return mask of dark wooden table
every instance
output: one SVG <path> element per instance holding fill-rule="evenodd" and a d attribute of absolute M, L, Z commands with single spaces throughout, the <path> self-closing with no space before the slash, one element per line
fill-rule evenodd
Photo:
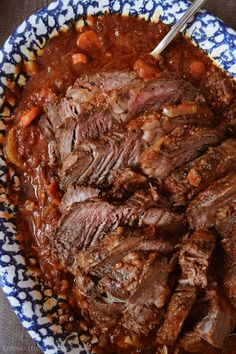
<path fill-rule="evenodd" d="M 11 354 L 25 353 L 26 354 L 41 353 L 28 334 L 23 328 L 12 311 L 8 302 L 4 296 L 0 288 L 0 354 L 8 353 Z M 0 48 L 7 38 L 22 21 L 35 11 L 51 2 L 50 0 L 0 0 Z M 236 29 L 236 0 L 209 0 L 205 7 L 210 11 L 222 19 L 233 28 Z"/>

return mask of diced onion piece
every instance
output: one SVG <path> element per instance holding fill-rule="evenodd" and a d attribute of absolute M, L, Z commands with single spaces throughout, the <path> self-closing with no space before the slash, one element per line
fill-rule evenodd
<path fill-rule="evenodd" d="M 168 350 L 167 346 L 163 346 L 161 354 L 168 354 Z"/>
<path fill-rule="evenodd" d="M 91 31 L 87 31 L 80 34 L 77 40 L 77 46 L 81 49 L 85 51 L 93 51 L 101 47 L 101 43 L 98 36 L 94 31 L 90 30 Z"/>
<path fill-rule="evenodd" d="M 124 339 L 124 343 L 125 343 L 129 345 L 134 345 L 134 343 L 131 337 L 129 336 L 125 336 Z"/>
<path fill-rule="evenodd" d="M 41 112 L 41 110 L 37 105 L 29 110 L 20 117 L 20 125 L 24 128 L 26 128 Z"/>
<path fill-rule="evenodd" d="M 146 172 L 147 165 L 148 167 L 150 166 L 150 162 L 154 156 L 156 156 L 160 151 L 163 145 L 166 143 L 168 144 L 168 137 L 164 136 L 165 137 L 160 137 L 157 141 L 142 152 L 140 160 L 140 164 L 142 165 L 142 170 L 143 168 Z"/>
<path fill-rule="evenodd" d="M 32 75 L 34 75 L 38 73 L 40 68 L 38 63 L 37 63 L 34 61 L 25 61 L 24 64 L 26 72 L 29 76 Z"/>
<path fill-rule="evenodd" d="M 94 16 L 90 15 L 88 15 L 86 19 L 86 21 L 89 26 L 92 26 L 94 23 Z"/>
<path fill-rule="evenodd" d="M 8 135 L 7 140 L 5 147 L 5 152 L 9 162 L 20 168 L 22 168 L 22 164 L 23 165 L 19 158 L 18 152 L 16 146 L 16 140 L 15 131 L 15 127 L 14 127 L 9 131 Z"/>
<path fill-rule="evenodd" d="M 194 102 L 189 102 L 187 101 L 183 103 L 178 105 L 169 105 L 164 107 L 163 110 L 163 114 L 164 114 L 169 117 L 174 118 L 172 117 L 180 116 L 197 113 L 198 111 L 198 105 Z"/>
<path fill-rule="evenodd" d="M 84 19 L 81 19 L 77 21 L 75 25 L 75 28 L 76 32 L 80 33 L 82 28 L 84 27 L 85 23 Z"/>
<path fill-rule="evenodd" d="M 160 126 L 160 123 L 158 119 L 155 119 L 148 121 L 144 123 L 141 127 L 141 129 L 145 131 L 146 130 L 151 130 L 155 129 Z"/>
<path fill-rule="evenodd" d="M 77 53 L 72 56 L 72 61 L 73 65 L 82 64 L 87 64 L 88 62 L 88 57 L 85 55 L 81 53 Z"/>

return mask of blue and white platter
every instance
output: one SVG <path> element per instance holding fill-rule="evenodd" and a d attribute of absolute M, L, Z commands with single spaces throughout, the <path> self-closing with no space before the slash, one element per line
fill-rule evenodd
<path fill-rule="evenodd" d="M 14 206 L 9 202 L 8 195 L 10 187 L 16 194 L 20 188 L 19 181 L 12 168 L 7 165 L 1 147 L 0 154 L 0 283 L 17 316 L 32 337 L 44 353 L 49 354 L 82 354 L 89 353 L 89 345 L 81 342 L 77 332 L 70 333 L 63 330 L 58 319 L 58 312 L 60 303 L 65 301 L 62 297 L 54 297 L 52 291 L 43 284 L 37 272 L 30 269 L 26 266 L 25 256 L 17 238 L 17 230 L 14 223 L 15 211 Z M 13 109 L 13 102 L 5 102 L 4 97 L 5 89 L 16 82 L 22 86 L 25 81 L 24 76 L 16 70 L 21 60 L 32 60 L 50 37 L 54 36 L 63 27 L 68 27 L 72 20 L 78 20 L 83 16 L 90 14 L 101 14 L 105 12 L 120 13 L 125 15 L 138 16 L 155 21 L 160 19 L 167 24 L 173 24 L 178 20 L 190 5 L 186 0 L 56 0 L 46 7 L 32 15 L 18 27 L 16 31 L 8 39 L 0 52 L 0 144 L 4 143 L 5 123 L 10 116 Z M 228 27 L 220 20 L 205 11 L 200 11 L 192 23 L 188 25 L 184 32 L 193 42 L 201 48 L 223 69 L 236 80 L 236 32 Z"/>

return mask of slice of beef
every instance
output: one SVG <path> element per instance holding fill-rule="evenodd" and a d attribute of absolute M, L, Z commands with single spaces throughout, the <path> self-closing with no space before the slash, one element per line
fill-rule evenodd
<path fill-rule="evenodd" d="M 88 298 L 90 299 L 90 301 L 86 303 L 89 305 L 88 309 L 85 309 L 89 312 L 89 316 L 88 318 L 92 320 L 96 325 L 99 329 L 101 329 L 103 333 L 107 333 L 107 332 L 112 326 L 117 325 L 118 322 L 122 315 L 122 311 L 123 311 L 125 307 L 125 303 L 115 302 L 112 303 L 106 302 L 102 299 Z"/>
<path fill-rule="evenodd" d="M 58 154 L 60 157 L 60 162 L 63 162 L 73 149 L 74 145 L 75 138 L 76 122 L 74 119 L 69 119 L 68 117 L 61 125 L 57 130 L 55 135 L 55 139 L 58 152 Z"/>
<path fill-rule="evenodd" d="M 53 128 L 51 123 L 47 116 L 47 114 L 42 114 L 39 121 L 39 129 L 41 133 L 44 137 L 50 141 L 51 140 L 54 138 Z"/>
<path fill-rule="evenodd" d="M 195 325 L 194 332 L 198 334 L 200 338 L 201 338 L 213 346 L 217 348 L 223 349 L 226 340 L 228 336 L 234 328 L 236 321 L 236 316 L 235 312 L 231 307 L 224 297 L 217 288 L 212 288 L 208 290 L 206 296 L 208 297 L 209 305 L 207 313 L 203 319 Z"/>
<path fill-rule="evenodd" d="M 148 270 L 153 259 L 156 256 L 154 252 L 142 252 L 131 250 L 126 255 L 120 256 L 120 261 L 117 261 L 112 268 L 111 261 L 100 265 L 100 271 L 98 272 L 93 271 L 98 275 L 100 279 L 98 283 L 99 290 L 103 293 L 105 293 L 108 298 L 114 298 L 120 301 L 126 301 L 137 286 L 140 280 Z"/>
<path fill-rule="evenodd" d="M 112 190 L 110 191 L 109 189 L 109 194 L 114 198 L 118 199 L 127 198 L 127 196 L 130 196 L 135 193 L 136 190 L 143 188 L 147 185 L 147 178 L 143 175 L 129 168 L 123 168 L 125 169 L 120 169 L 116 171 L 113 182 Z"/>
<path fill-rule="evenodd" d="M 165 160 L 163 169 L 172 169 L 195 157 L 201 150 L 205 149 L 207 145 L 213 145 L 218 143 L 224 132 L 223 128 L 212 129 L 200 128 L 194 128 L 190 129 L 190 122 L 182 127 L 176 128 L 168 135 L 163 138 L 163 135 L 174 127 L 174 124 L 166 124 L 166 127 L 162 126 L 163 120 L 158 112 L 151 110 L 149 113 L 141 115 L 124 126 L 102 135 L 96 140 L 87 140 L 78 145 L 80 141 L 76 137 L 76 127 L 73 134 L 70 133 L 70 149 L 74 141 L 74 151 L 71 152 L 63 163 L 61 175 L 62 179 L 61 186 L 65 188 L 64 184 L 73 183 L 93 185 L 102 185 L 113 182 L 115 173 L 121 168 L 134 168 L 139 165 L 144 171 L 152 177 L 163 177 L 153 172 L 153 165 L 156 171 L 159 168 L 161 175 L 162 173 L 159 163 Z M 61 143 L 63 151 L 65 149 L 64 138 L 62 138 Z M 129 159 L 130 154 L 134 157 Z M 169 173 L 164 170 L 164 174 Z M 180 122 L 176 121 L 177 126 Z M 89 132 L 94 129 L 88 129 Z M 140 158 L 141 150 L 143 151 Z M 148 168 L 151 163 L 152 167 Z M 191 143 L 195 140 L 195 144 Z"/>
<path fill-rule="evenodd" d="M 199 353 L 216 354 L 220 354 L 220 351 L 216 348 L 212 347 L 210 344 L 205 341 L 195 332 L 186 332 L 181 338 L 179 342 L 181 347 L 183 348 L 185 352 L 190 353 L 196 353 L 201 354 Z"/>
<path fill-rule="evenodd" d="M 81 249 L 85 249 L 89 246 L 95 244 L 96 241 L 103 238 L 105 234 L 113 230 L 119 225 L 128 225 L 153 226 L 157 231 L 164 230 L 166 233 L 174 227 L 174 229 L 182 230 L 185 226 L 185 219 L 183 214 L 171 211 L 166 207 L 164 207 L 162 200 L 154 200 L 151 193 L 141 191 L 132 198 L 123 204 L 111 204 L 105 201 L 99 200 L 89 200 L 79 203 L 75 203 L 65 211 L 61 218 L 57 229 L 54 234 L 53 245 L 55 252 L 65 264 L 69 264 L 71 266 L 76 256 Z"/>
<path fill-rule="evenodd" d="M 140 157 L 142 145 L 142 135 L 145 135 L 140 128 L 146 120 L 146 117 L 139 117 L 139 119 L 133 123 L 109 133 L 105 134 L 95 141 L 87 141 L 80 145 L 79 148 L 70 154 L 63 164 L 61 174 L 61 187 L 63 188 L 70 183 L 86 184 L 103 185 L 114 181 L 117 177 L 119 171 L 137 166 Z M 149 115 L 147 121 L 154 118 Z"/>
<path fill-rule="evenodd" d="M 178 102 L 182 100 L 186 100 L 193 101 L 197 98 L 198 92 L 194 86 L 185 80 L 172 78 L 156 78 L 152 80 L 147 81 L 143 81 L 141 85 L 133 86 L 129 91 L 128 110 L 134 114 L 140 112 L 150 106 L 159 106 L 165 102 Z"/>
<path fill-rule="evenodd" d="M 102 136 L 95 141 L 88 141 L 81 144 L 78 149 L 72 152 L 63 163 L 61 174 L 61 188 L 64 189 L 68 184 L 72 183 L 92 185 L 102 185 L 114 182 L 115 175 L 120 168 L 135 167 L 140 166 L 144 172 L 150 177 L 163 178 L 174 169 L 197 156 L 203 150 L 209 145 L 214 145 L 220 142 L 224 134 L 224 129 L 219 127 L 215 129 L 196 128 L 190 129 L 186 127 L 174 129 L 169 135 L 156 141 L 149 148 L 143 140 L 141 130 L 137 122 L 136 127 L 133 122 L 125 128 L 121 128 Z"/>
<path fill-rule="evenodd" d="M 90 247 L 86 250 L 81 252 L 77 258 L 77 265 L 81 267 L 85 272 L 89 272 L 94 275 L 100 276 L 100 277 L 113 272 L 115 264 L 119 262 L 128 254 L 132 252 L 133 254 L 139 252 L 154 252 L 164 254 L 172 253 L 174 249 L 173 245 L 169 242 L 161 237 L 158 237 L 154 234 L 150 234 L 149 230 L 142 229 L 135 230 L 119 227 L 116 231 L 104 237 L 101 241 Z"/>
<path fill-rule="evenodd" d="M 225 291 L 230 302 L 234 307 L 235 309 L 236 307 L 236 266 L 232 266 L 234 267 L 225 267 L 223 274 L 223 283 Z"/>
<path fill-rule="evenodd" d="M 47 113 L 47 124 L 49 121 L 50 130 L 55 133 L 60 124 L 68 117 L 79 120 L 81 113 L 92 110 L 96 107 L 101 106 L 108 108 L 113 118 L 118 121 L 125 121 L 147 107 L 154 105 L 158 107 L 164 102 L 172 102 L 184 100 L 190 100 L 194 101 L 199 94 L 196 88 L 192 86 L 189 82 L 171 77 L 162 77 L 147 81 L 143 81 L 137 77 L 136 73 L 127 71 L 121 72 L 106 72 L 93 75 L 86 75 L 76 80 L 75 84 L 67 90 L 66 98 L 62 98 L 58 97 L 46 105 L 45 109 Z"/>
<path fill-rule="evenodd" d="M 221 243 L 224 253 L 224 258 L 225 264 L 223 276 L 223 281 L 226 293 L 232 305 L 236 308 L 236 203 L 232 203 L 219 210 L 216 217 L 216 226 L 217 230 L 221 237 Z"/>
<path fill-rule="evenodd" d="M 185 220 L 185 216 L 183 213 L 171 210 L 169 205 L 167 201 L 161 196 L 156 192 L 154 188 L 149 189 L 151 190 L 142 191 L 138 191 L 129 199 L 123 204 L 122 208 L 123 222 L 130 225 L 147 226 L 155 226 L 156 230 L 160 233 L 162 232 L 166 233 L 179 232 L 180 235 L 185 228 L 186 223 Z"/>
<path fill-rule="evenodd" d="M 77 121 L 74 140 L 74 148 L 76 148 L 82 141 L 90 139 L 96 139 L 102 134 L 110 130 L 116 125 L 112 118 L 111 113 L 107 108 L 107 110 L 100 108 L 96 108 L 91 111 L 85 113 L 79 117 Z"/>
<path fill-rule="evenodd" d="M 79 80 L 75 83 L 80 88 L 72 88 L 67 94 L 71 99 L 77 99 L 81 97 L 81 87 L 86 89 L 85 97 L 89 91 L 89 101 L 90 103 L 96 99 L 97 102 L 106 101 L 115 118 L 119 121 L 126 121 L 136 114 L 142 111 L 149 106 L 154 106 L 158 107 L 165 102 L 176 102 L 184 100 L 192 101 L 202 99 L 195 87 L 187 81 L 168 75 L 161 75 L 152 80 L 144 81 L 137 77 L 134 72 L 115 72 L 111 73 L 103 73 L 92 76 Z"/>
<path fill-rule="evenodd" d="M 88 139 L 96 139 L 102 134 L 110 130 L 115 124 L 111 115 L 109 111 L 98 108 L 98 109 L 95 108 L 91 110 L 80 115 L 78 119 L 72 118 L 68 118 L 64 120 L 64 121 L 57 130 L 55 136 L 59 153 L 60 153 L 62 163 L 70 153 L 79 146 L 80 143 Z"/>
<path fill-rule="evenodd" d="M 186 81 L 167 74 L 157 76 L 155 79 L 144 81 L 140 79 L 134 71 L 116 71 L 112 72 L 105 72 L 92 75 L 86 75 L 76 80 L 75 85 L 67 90 L 67 99 L 70 104 L 76 103 L 76 109 L 78 114 L 84 109 L 83 104 L 87 108 L 88 103 L 93 106 L 106 102 L 118 120 L 123 120 L 128 118 L 141 111 L 151 105 L 159 106 L 165 102 L 176 102 L 184 100 L 190 101 L 203 100 L 203 98 L 192 84 Z M 68 109 L 61 115 L 73 116 L 74 112 L 72 109 L 72 115 L 68 115 Z"/>
<path fill-rule="evenodd" d="M 186 225 L 185 221 L 185 217 L 183 213 L 179 213 L 171 210 L 167 208 L 159 207 L 150 207 L 149 209 L 145 210 L 136 207 L 124 206 L 123 211 L 123 219 L 130 225 L 136 224 L 140 226 L 150 225 L 155 226 L 158 231 L 168 233 L 179 232 L 184 230 Z"/>
<path fill-rule="evenodd" d="M 169 302 L 166 315 L 165 320 L 159 331 L 157 335 L 157 340 L 158 344 L 168 345 L 173 346 L 179 335 L 182 329 L 184 322 L 190 311 L 196 299 L 197 292 L 195 287 L 188 285 L 179 284 L 176 289 Z"/>
<path fill-rule="evenodd" d="M 82 312 L 84 316 L 92 319 L 99 328 L 106 330 L 111 326 L 119 323 L 123 326 L 130 328 L 132 332 L 147 334 L 150 330 L 160 322 L 162 315 L 162 309 L 156 307 L 154 299 L 151 298 L 151 287 L 149 290 L 150 294 L 146 293 L 146 296 L 150 296 L 150 299 L 147 298 L 147 303 L 143 304 L 139 303 L 137 310 L 130 314 L 128 309 L 130 293 L 134 292 L 139 283 L 149 278 L 153 270 L 154 264 L 158 266 L 154 253 L 148 256 L 143 253 L 142 266 L 138 267 L 136 263 L 132 265 L 131 260 L 135 258 L 124 259 L 124 266 L 119 269 L 114 268 L 113 273 L 100 278 L 83 274 L 80 270 L 77 270 L 76 281 L 76 289 L 80 307 L 82 307 Z M 169 283 L 167 291 L 167 284 L 165 290 L 161 288 L 164 283 L 160 278 L 155 279 L 160 282 L 159 287 L 159 291 L 157 285 L 153 290 L 161 294 L 163 300 L 165 296 L 165 291 L 169 293 Z M 161 264 L 168 265 L 168 261 Z M 136 323 L 136 317 L 138 317 L 138 321 Z M 155 302 L 159 305 L 158 301 Z"/>
<path fill-rule="evenodd" d="M 70 152 L 78 147 L 81 142 L 90 139 L 96 139 L 101 135 L 113 129 L 117 126 L 117 121 L 114 117 L 113 110 L 101 108 L 95 108 L 80 114 L 77 118 L 71 117 L 63 120 L 56 131 L 56 137 L 57 145 L 62 163 Z M 156 129 L 154 129 L 154 122 L 151 124 L 149 116 L 148 118 L 149 122 L 142 127 L 143 132 L 143 139 L 150 143 L 150 137 L 156 138 L 164 135 L 168 133 L 176 127 L 191 123 L 199 126 L 208 124 L 205 123 L 211 121 L 211 119 L 206 119 L 206 114 L 193 114 L 189 116 L 172 118 L 160 115 L 154 113 L 156 124 Z M 152 125 L 152 129 L 148 128 Z"/>
<path fill-rule="evenodd" d="M 191 331 L 184 334 L 180 341 L 181 346 L 188 352 L 197 352 L 207 348 L 205 342 L 216 348 L 223 349 L 228 336 L 234 328 L 236 321 L 236 313 L 230 305 L 213 279 L 209 278 L 209 284 L 204 295 L 202 307 L 204 307 L 203 313 L 201 313 L 201 309 L 196 308 L 200 314 L 197 321 L 192 328 Z"/>
<path fill-rule="evenodd" d="M 232 202 L 236 200 L 236 174 L 233 173 L 215 182 L 209 187 L 200 193 L 193 200 L 189 206 L 187 210 L 187 217 L 191 228 L 203 228 L 212 226 L 214 223 L 216 214 L 219 209 Z"/>
<path fill-rule="evenodd" d="M 61 201 L 60 208 L 61 212 L 63 212 L 70 207 L 75 203 L 83 202 L 90 199 L 97 199 L 100 193 L 101 192 L 97 189 L 89 187 L 75 186 L 69 186 L 64 195 Z"/>
<path fill-rule="evenodd" d="M 76 104 L 72 105 L 73 104 L 66 100 L 66 98 L 56 97 L 56 98 L 48 103 L 44 108 L 46 112 L 46 118 L 43 122 L 42 120 L 41 130 L 42 134 L 44 132 L 43 127 L 47 126 L 51 133 L 49 134 L 54 135 L 59 126 L 63 123 L 66 118 L 71 117 L 76 117 L 78 113 L 77 111 L 79 111 L 79 107 L 80 106 L 76 107 Z"/>
<path fill-rule="evenodd" d="M 163 255 L 159 261 L 156 255 L 164 253 L 172 252 L 172 247 L 165 241 L 160 239 L 156 239 L 154 234 L 147 230 L 143 229 L 129 229 L 120 228 L 104 237 L 101 241 L 97 241 L 95 245 L 91 246 L 86 250 L 79 253 L 74 264 L 73 270 L 76 280 L 76 290 L 78 293 L 78 297 L 83 297 L 82 306 L 85 301 L 86 305 L 87 316 L 90 316 L 99 327 L 107 328 L 113 324 L 118 322 L 118 316 L 122 325 L 127 324 L 126 316 L 130 324 L 135 322 L 134 316 L 126 309 L 133 304 L 129 304 L 130 299 L 133 299 L 136 289 L 141 293 L 141 286 L 149 287 L 149 291 L 146 291 L 147 303 L 144 304 L 138 303 L 140 314 L 135 311 L 134 315 L 139 317 L 138 325 L 132 331 L 139 333 L 148 333 L 160 320 L 160 316 L 157 316 L 157 312 L 161 314 L 160 308 L 162 307 L 170 290 L 170 284 L 168 280 L 169 274 L 174 268 L 175 261 L 169 262 L 168 258 L 163 259 Z M 156 280 L 158 283 L 152 290 L 151 287 Z M 157 299 L 152 298 L 154 290 Z M 98 323 L 104 316 L 104 323 Z M 118 310 L 122 308 L 122 317 Z M 152 274 L 155 269 L 155 275 Z"/>
<path fill-rule="evenodd" d="M 216 228 L 221 237 L 221 242 L 225 255 L 225 259 L 227 266 L 236 266 L 236 202 L 233 203 L 229 204 L 219 210 L 216 216 Z"/>
<path fill-rule="evenodd" d="M 125 307 L 125 303 L 120 302 L 116 299 L 110 299 L 99 292 L 94 281 L 90 277 L 86 275 L 78 269 L 75 275 L 75 293 L 77 297 L 78 304 L 81 310 L 83 317 L 93 321 L 99 329 L 100 328 L 104 333 L 112 326 L 118 323 L 119 319 L 122 315 L 122 311 L 123 311 Z"/>
<path fill-rule="evenodd" d="M 209 231 L 199 230 L 191 235 L 187 235 L 184 239 L 180 249 L 179 256 L 179 262 L 181 269 L 182 273 L 180 281 L 183 284 L 205 288 L 207 284 L 207 271 L 209 266 L 210 260 L 214 250 L 215 246 L 215 237 L 213 233 Z"/>
<path fill-rule="evenodd" d="M 61 218 L 58 226 L 55 232 L 53 240 L 53 247 L 54 251 L 60 258 L 63 263 L 71 266 L 75 257 L 81 249 L 88 247 L 91 244 L 95 243 L 97 239 L 101 239 L 105 234 L 118 226 L 122 216 L 116 208 L 107 202 L 99 201 L 85 201 L 85 202 L 73 204 L 71 208 L 64 213 Z"/>
<path fill-rule="evenodd" d="M 204 92 L 207 92 L 207 97 L 211 104 L 217 111 L 225 109 L 236 96 L 236 85 L 235 80 L 226 75 L 215 68 L 212 68 L 202 82 Z"/>
<path fill-rule="evenodd" d="M 57 151 L 56 141 L 52 139 L 48 144 L 48 158 L 49 166 L 52 167 L 58 167 L 59 160 L 58 149 Z"/>
<path fill-rule="evenodd" d="M 156 238 L 154 233 L 150 234 L 149 230 L 142 229 L 118 228 L 113 232 L 105 236 L 102 240 L 98 241 L 87 249 L 80 252 L 77 257 L 73 268 L 75 273 L 78 267 L 85 273 L 97 278 L 97 286 L 100 292 L 104 294 L 109 298 L 114 298 L 122 300 L 127 300 L 132 290 L 134 290 L 140 278 L 152 259 L 157 254 L 167 254 L 173 252 L 173 246 L 162 238 Z"/>
<path fill-rule="evenodd" d="M 71 150 L 73 146 L 73 134 L 75 128 L 75 124 L 74 120 L 66 120 L 66 122 L 63 122 L 63 125 L 66 125 L 67 129 L 64 129 L 59 136 L 57 140 L 55 138 L 55 134 L 58 128 L 56 125 L 58 122 L 58 126 L 62 123 L 58 120 L 54 127 L 46 115 L 44 115 L 39 122 L 39 128 L 42 135 L 49 141 L 48 145 L 48 149 L 49 163 L 51 167 L 56 165 L 60 166 L 61 160 L 65 158 Z"/>
<path fill-rule="evenodd" d="M 236 96 L 235 98 L 230 106 L 223 112 L 224 122 L 226 124 L 227 128 L 229 134 L 235 138 L 236 136 Z"/>
<path fill-rule="evenodd" d="M 229 336 L 227 341 L 221 354 L 235 354 L 236 342 L 236 338 L 235 334 L 233 334 Z"/>
<path fill-rule="evenodd" d="M 177 169 L 166 178 L 164 182 L 165 190 L 168 194 L 172 203 L 178 206 L 187 204 L 189 200 L 217 179 L 222 177 L 230 171 L 236 170 L 236 139 L 227 139 L 221 146 L 208 149 L 207 153 Z"/>
<path fill-rule="evenodd" d="M 209 146 L 213 146 L 220 143 L 224 136 L 225 127 L 221 126 L 213 129 L 201 128 L 191 128 L 187 126 L 179 127 L 175 129 L 168 135 L 159 140 L 148 148 L 142 152 L 139 163 L 142 171 L 150 177 L 154 177 L 158 179 L 163 179 L 174 170 L 178 167 L 194 159 Z"/>
<path fill-rule="evenodd" d="M 78 142 L 87 139 L 95 138 L 112 127 L 115 122 L 120 123 L 128 120 L 149 106 L 159 107 L 164 102 L 172 102 L 184 100 L 203 100 L 196 89 L 188 82 L 169 76 L 156 78 L 148 81 L 143 81 L 133 72 L 121 72 L 101 73 L 82 77 L 77 80 L 74 86 L 68 89 L 66 98 L 57 97 L 45 106 L 46 116 L 41 122 L 41 130 L 46 137 L 54 135 L 59 127 L 69 118 L 77 123 L 77 128 Z"/>
<path fill-rule="evenodd" d="M 132 85 L 136 82 L 139 83 L 140 81 L 137 77 L 136 73 L 128 71 L 120 72 L 115 71 L 115 72 L 100 73 L 92 75 L 85 75 L 82 77 L 77 79 L 74 85 L 68 88 L 65 98 L 58 97 L 49 103 L 45 108 L 47 112 L 48 118 L 52 125 L 54 133 L 58 127 L 67 117 L 78 118 L 81 113 L 88 111 L 101 104 L 105 104 L 109 91 L 119 90 L 128 85 Z"/>
<path fill-rule="evenodd" d="M 68 89 L 66 94 L 67 98 L 72 99 L 76 101 L 83 102 L 89 102 L 99 96 L 97 95 L 103 93 L 105 94 L 112 91 L 121 89 L 127 86 L 131 86 L 141 82 L 137 75 L 135 71 L 114 71 L 112 72 L 103 72 L 90 75 L 86 75 L 76 80 L 74 85 Z"/>
<path fill-rule="evenodd" d="M 85 105 L 85 107 L 81 107 L 83 101 L 82 97 L 79 101 L 73 100 L 67 101 L 64 97 L 61 101 L 57 99 L 54 103 L 50 103 L 47 108 L 47 114 L 40 123 L 42 135 L 51 140 L 55 137 L 57 143 L 57 147 L 62 163 L 71 151 L 75 149 L 83 141 L 89 139 L 96 139 L 102 134 L 110 130 L 116 125 L 116 121 L 115 121 L 111 110 L 107 108 L 105 102 L 102 107 L 97 106 L 95 98 L 94 105 Z"/>
<path fill-rule="evenodd" d="M 48 158 L 49 166 L 54 167 L 60 165 L 60 157 L 54 135 L 52 126 L 46 114 L 45 114 L 40 117 L 39 124 L 39 129 L 43 137 L 47 139 L 48 141 Z"/>
<path fill-rule="evenodd" d="M 119 90 L 125 87 L 125 86 L 140 82 L 135 72 L 126 71 L 122 72 L 117 72 L 105 73 L 101 73 L 93 75 L 86 75 L 76 80 L 75 84 L 67 90 L 66 97 L 56 97 L 44 106 L 46 114 L 40 121 L 40 128 L 43 135 L 47 138 L 52 139 L 60 126 L 64 124 L 68 118 L 77 124 L 77 140 L 79 141 L 91 138 L 95 138 L 112 127 L 115 115 L 112 115 L 113 110 L 107 99 L 112 99 L 115 90 Z"/>
<path fill-rule="evenodd" d="M 136 166 L 138 162 L 141 150 L 140 132 L 122 129 L 104 135 L 95 141 L 88 141 L 81 144 L 78 149 L 72 152 L 63 163 L 61 174 L 61 181 L 60 185 L 62 189 L 65 189 L 68 185 L 72 183 L 92 185 L 104 185 L 114 178 L 116 171 L 122 168 Z"/>
<path fill-rule="evenodd" d="M 174 257 L 170 262 L 167 258 L 159 258 L 154 261 L 146 274 L 141 279 L 137 287 L 127 301 L 127 307 L 124 313 L 124 317 L 122 323 L 123 326 L 133 332 L 147 334 L 152 329 L 159 324 L 163 314 L 162 308 L 166 303 L 169 297 L 171 289 L 171 273 L 175 266 L 175 261 Z"/>
<path fill-rule="evenodd" d="M 86 306 L 83 310 L 84 315 L 93 319 L 96 324 L 104 330 L 108 328 L 113 324 L 120 322 L 121 325 L 139 334 L 146 334 L 160 322 L 163 312 L 162 308 L 168 299 L 173 281 L 173 275 L 171 274 L 175 266 L 176 260 L 175 255 L 171 260 L 165 253 L 172 253 L 173 249 L 171 245 L 165 240 L 161 238 L 157 238 L 154 232 L 148 229 L 126 228 L 119 227 L 113 232 L 105 236 L 102 240 L 98 241 L 87 249 L 80 252 L 77 256 L 72 270 L 76 280 L 76 290 L 78 294 L 78 298 L 82 297 L 82 309 L 85 302 Z M 104 318 L 104 323 L 98 323 Z"/>
<path fill-rule="evenodd" d="M 196 105 L 196 113 L 192 113 L 171 117 L 165 114 L 165 109 L 157 109 L 156 107 L 152 107 L 139 114 L 136 118 L 131 120 L 128 125 L 134 129 L 140 128 L 143 132 L 142 137 L 143 141 L 149 145 L 149 146 L 154 144 L 160 139 L 164 137 L 176 128 L 179 127 L 212 127 L 216 125 L 216 121 L 214 115 L 210 110 L 205 103 L 200 105 L 200 103 L 195 102 L 191 104 Z"/>
<path fill-rule="evenodd" d="M 125 238 L 130 232 L 122 227 L 119 227 L 112 232 L 108 234 L 102 239 L 98 242 L 97 242 L 92 246 L 90 246 L 87 250 L 83 250 L 79 253 L 77 257 L 76 256 L 75 268 L 80 267 L 86 274 L 90 272 L 94 269 L 96 270 L 96 266 L 100 263 L 104 261 L 115 248 L 118 247 Z"/>

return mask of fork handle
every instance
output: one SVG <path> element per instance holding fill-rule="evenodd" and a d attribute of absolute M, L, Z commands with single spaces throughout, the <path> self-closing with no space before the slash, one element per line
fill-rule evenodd
<path fill-rule="evenodd" d="M 155 58 L 157 58 L 160 53 L 162 52 L 181 30 L 186 24 L 189 20 L 199 9 L 207 0 L 195 0 L 186 12 L 181 18 L 173 27 L 152 52 L 150 54 Z"/>

